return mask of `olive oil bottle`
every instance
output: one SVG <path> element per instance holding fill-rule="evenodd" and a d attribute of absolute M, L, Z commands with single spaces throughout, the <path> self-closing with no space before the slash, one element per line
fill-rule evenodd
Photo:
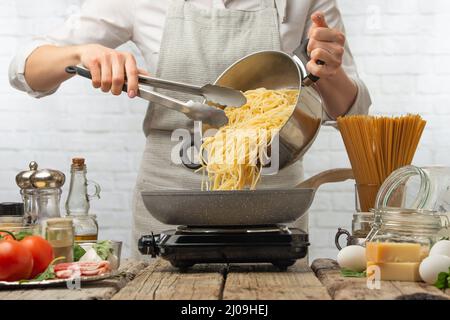
<path fill-rule="evenodd" d="M 95 182 L 87 180 L 86 176 L 87 170 L 84 158 L 73 158 L 71 166 L 71 176 L 69 193 L 65 205 L 67 216 L 72 218 L 75 232 L 75 241 L 79 242 L 90 241 L 96 241 L 98 236 L 98 226 L 96 216 L 89 214 L 90 206 L 90 200 L 94 198 L 100 198 L 100 186 Z M 88 194 L 88 188 L 91 184 L 94 188 L 94 194 Z"/>

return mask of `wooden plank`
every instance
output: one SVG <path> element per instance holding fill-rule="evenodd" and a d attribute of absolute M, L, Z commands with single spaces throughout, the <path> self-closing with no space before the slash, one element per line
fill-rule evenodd
<path fill-rule="evenodd" d="M 312 268 L 318 278 L 327 289 L 331 297 L 336 300 L 352 300 L 405 299 L 447 299 L 446 294 L 437 288 L 418 282 L 382 281 L 379 289 L 370 289 L 367 287 L 366 278 L 350 278 L 342 277 L 340 273 L 339 267 L 335 261 L 330 259 L 317 259 L 312 264 Z"/>
<path fill-rule="evenodd" d="M 120 273 L 117 277 L 88 284 L 81 284 L 81 289 L 69 289 L 65 287 L 44 288 L 34 289 L 0 290 L 0 300 L 76 300 L 98 300 L 109 299 L 130 281 L 143 269 L 147 266 L 147 263 L 137 261 L 127 260 L 121 264 Z"/>
<path fill-rule="evenodd" d="M 195 266 L 184 272 L 181 272 L 173 267 L 166 261 L 162 259 L 156 259 L 153 263 L 137 275 L 135 279 L 129 283 L 111 298 L 114 300 L 168 300 L 174 299 L 185 300 L 195 299 L 204 300 L 214 300 L 220 298 L 223 286 L 225 265 L 205 265 Z"/>
<path fill-rule="evenodd" d="M 329 300 L 331 298 L 326 289 L 320 282 L 310 268 L 300 260 L 286 271 L 280 271 L 271 265 L 258 265 L 254 266 L 236 265 L 231 265 L 228 270 L 223 294 L 223 299 L 234 300 L 239 299 L 262 300 L 268 299 L 299 300 L 306 300 L 310 299 L 319 300 Z"/>

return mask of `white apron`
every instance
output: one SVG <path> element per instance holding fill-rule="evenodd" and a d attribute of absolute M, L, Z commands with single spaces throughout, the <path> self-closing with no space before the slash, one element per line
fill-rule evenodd
<path fill-rule="evenodd" d="M 167 14 L 156 75 L 161 78 L 200 85 L 211 83 L 230 65 L 247 54 L 262 50 L 280 50 L 279 25 L 284 20 L 285 2 L 277 0 L 261 0 L 261 9 L 256 11 L 245 11 L 221 9 L 201 9 L 184 0 L 172 0 Z M 192 129 L 194 123 L 182 114 L 150 103 L 144 122 L 143 128 L 147 138 L 133 199 L 132 253 L 135 258 L 142 257 L 137 250 L 137 241 L 143 235 L 160 232 L 172 228 L 155 220 L 144 206 L 141 195 L 142 191 L 167 189 L 190 190 L 200 190 L 202 175 L 182 165 L 174 164 L 171 160 L 172 147 L 179 142 L 171 142 L 171 134 L 174 129 L 181 128 Z M 293 187 L 303 179 L 302 161 L 298 162 L 272 176 L 263 176 L 259 188 L 286 188 Z M 178 99 L 186 101 L 190 99 L 201 101 L 201 98 L 160 89 L 156 90 Z M 307 231 L 307 220 L 302 218 L 304 222 L 299 225 Z"/>

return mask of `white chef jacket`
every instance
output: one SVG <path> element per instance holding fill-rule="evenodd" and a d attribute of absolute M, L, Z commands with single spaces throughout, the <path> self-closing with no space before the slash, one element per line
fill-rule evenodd
<path fill-rule="evenodd" d="M 71 16 L 64 24 L 47 35 L 36 37 L 30 43 L 19 50 L 9 66 L 9 78 L 12 86 L 27 93 L 32 96 L 38 98 L 54 93 L 57 89 L 46 92 L 33 91 L 25 80 L 24 74 L 26 59 L 37 47 L 47 44 L 51 44 L 59 46 L 95 43 L 111 48 L 115 48 L 128 41 L 134 42 L 141 52 L 147 64 L 146 68 L 150 73 L 154 73 L 156 68 L 166 15 L 170 1 L 162 0 L 86 0 L 82 6 L 80 12 Z M 275 0 L 280 18 L 280 31 L 281 47 L 284 52 L 291 53 L 298 47 L 303 39 L 307 37 L 311 22 L 310 17 L 312 13 L 319 10 L 324 12 L 328 26 L 345 32 L 340 12 L 334 0 Z M 358 76 L 353 57 L 347 43 L 343 61 L 343 67 L 346 72 L 354 81 L 358 88 L 358 96 L 347 114 L 362 114 L 367 113 L 371 102 L 367 88 Z M 200 7 L 251 11 L 260 9 L 264 5 L 262 0 L 189 0 Z M 184 53 L 180 52 L 180 60 Z"/>

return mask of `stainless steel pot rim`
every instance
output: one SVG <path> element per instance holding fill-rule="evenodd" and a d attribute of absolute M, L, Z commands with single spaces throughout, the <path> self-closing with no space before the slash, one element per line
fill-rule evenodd
<path fill-rule="evenodd" d="M 305 67 L 294 60 L 294 58 L 285 52 L 273 50 L 260 50 L 262 51 L 257 51 L 249 54 L 236 61 L 221 73 L 214 82 L 215 86 L 224 76 L 226 74 L 235 66 L 245 60 L 253 56 L 256 56 L 260 54 L 269 54 L 267 53 L 278 54 L 284 56 L 290 59 L 295 67 L 298 73 L 299 77 L 299 81 L 298 86 L 294 87 L 287 87 L 284 89 L 299 89 L 299 94 L 296 100 L 296 106 L 300 97 L 300 91 L 302 87 L 302 82 L 307 73 Z M 290 118 L 291 118 L 295 108 L 293 108 Z M 257 89 L 256 87 L 252 89 Z M 239 88 L 234 88 L 237 89 Z"/>
<path fill-rule="evenodd" d="M 299 64 L 294 61 L 292 56 L 284 52 L 275 50 L 260 50 L 262 51 L 257 51 L 249 54 L 243 57 L 236 61 L 220 74 L 217 78 L 215 82 L 215 83 L 221 79 L 228 71 L 236 65 L 252 56 L 255 56 L 260 54 L 271 53 L 282 55 L 292 60 L 298 71 L 300 75 L 304 77 L 306 74 L 306 70 L 302 68 L 301 70 Z M 299 80 L 299 84 L 300 84 L 302 80 L 300 77 Z"/>

